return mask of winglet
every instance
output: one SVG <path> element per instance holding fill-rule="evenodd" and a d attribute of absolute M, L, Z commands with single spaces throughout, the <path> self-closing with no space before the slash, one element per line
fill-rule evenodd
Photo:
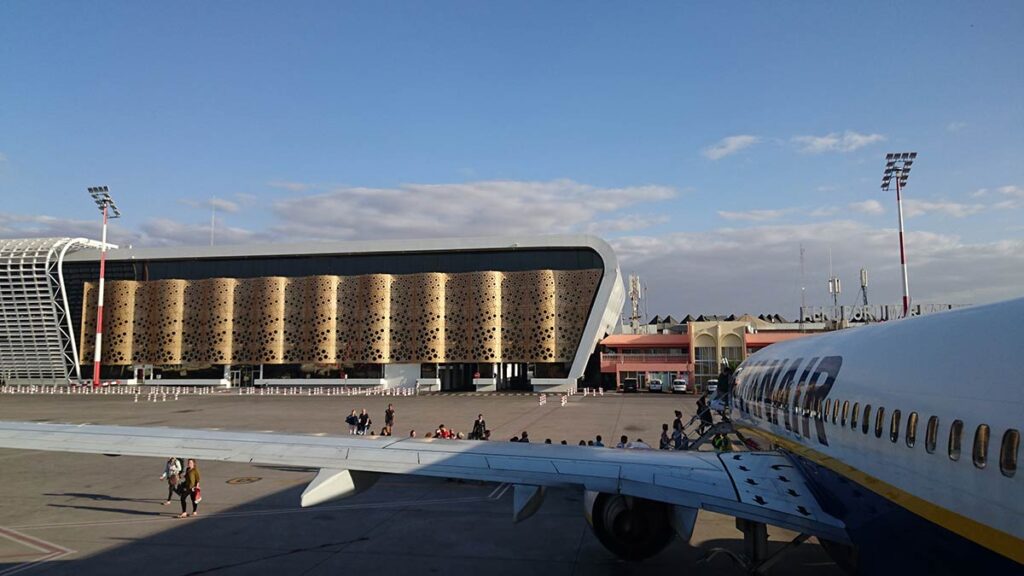
<path fill-rule="evenodd" d="M 513 522 L 518 523 L 532 516 L 539 508 L 543 501 L 545 494 L 545 487 L 539 486 L 516 484 L 514 487 L 514 499 Z"/>
<path fill-rule="evenodd" d="M 347 497 L 363 491 L 370 487 L 377 481 L 379 474 L 367 472 L 322 468 L 301 495 L 300 504 L 303 507 L 313 506 L 330 500 Z"/>

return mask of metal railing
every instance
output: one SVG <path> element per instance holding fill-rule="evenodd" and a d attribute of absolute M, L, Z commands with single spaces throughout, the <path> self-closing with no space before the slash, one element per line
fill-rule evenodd
<path fill-rule="evenodd" d="M 616 364 L 627 363 L 674 363 L 689 364 L 689 355 L 665 354 L 617 354 L 601 353 L 601 363 L 608 363 Z"/>

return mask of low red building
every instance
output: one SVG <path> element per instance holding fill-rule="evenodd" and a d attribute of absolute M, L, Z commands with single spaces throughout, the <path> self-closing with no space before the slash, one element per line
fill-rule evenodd
<path fill-rule="evenodd" d="M 776 324 L 748 316 L 733 320 L 691 321 L 669 327 L 650 327 L 652 333 L 611 335 L 600 341 L 600 369 L 604 386 L 620 388 L 624 378 L 636 378 L 640 389 L 647 389 L 651 381 L 658 380 L 667 389 L 676 378 L 682 378 L 700 391 L 708 380 L 716 377 L 725 361 L 734 367 L 749 355 L 773 343 L 806 336 L 821 330 L 801 331 L 798 325 L 786 323 Z"/>

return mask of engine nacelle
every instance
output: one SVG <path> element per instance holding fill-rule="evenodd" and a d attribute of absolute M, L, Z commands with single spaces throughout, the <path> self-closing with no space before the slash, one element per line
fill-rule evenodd
<path fill-rule="evenodd" d="M 629 560 L 641 560 L 651 557 L 665 548 L 677 533 L 687 541 L 691 537 L 698 510 L 637 497 L 587 491 L 584 496 L 585 513 L 588 521 L 600 542 L 610 551 L 621 558 Z"/>

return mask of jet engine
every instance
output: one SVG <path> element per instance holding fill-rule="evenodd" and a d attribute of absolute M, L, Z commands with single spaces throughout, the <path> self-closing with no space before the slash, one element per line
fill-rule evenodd
<path fill-rule="evenodd" d="M 629 560 L 641 560 L 651 557 L 665 548 L 676 533 L 689 541 L 696 520 L 697 510 L 637 497 L 587 491 L 584 498 L 585 511 L 587 519 L 599 541 L 610 551 L 621 558 Z"/>

